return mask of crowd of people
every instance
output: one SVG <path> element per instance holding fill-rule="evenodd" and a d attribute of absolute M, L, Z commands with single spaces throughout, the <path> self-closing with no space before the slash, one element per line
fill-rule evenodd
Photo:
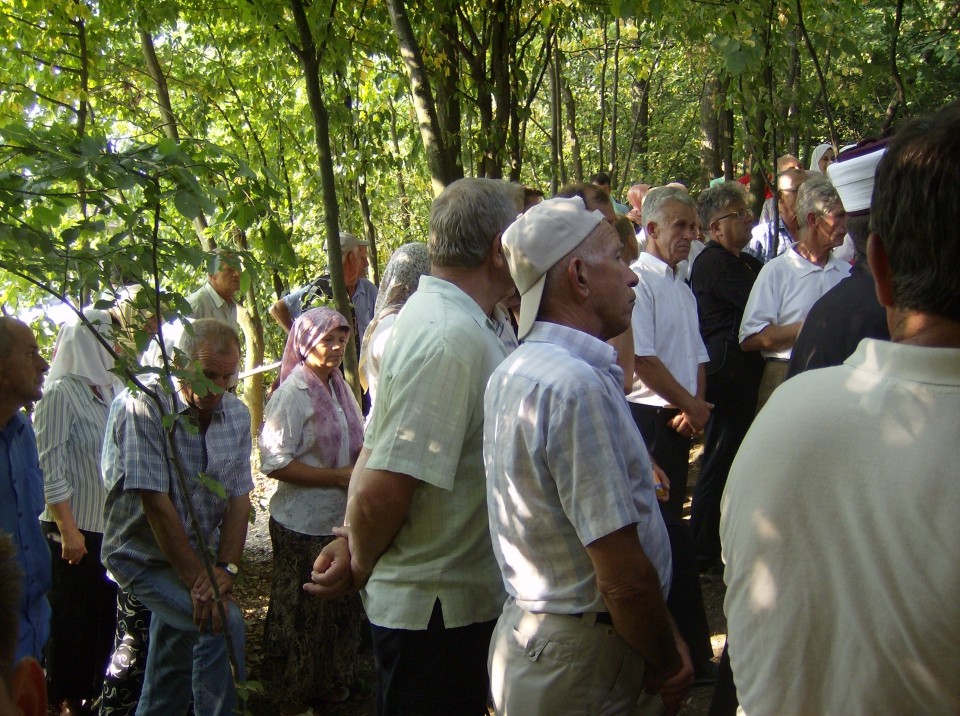
<path fill-rule="evenodd" d="M 678 713 L 693 684 L 716 684 L 711 714 L 960 713 L 960 574 L 949 556 L 960 543 L 957 418 L 960 413 L 960 202 L 960 104 L 954 103 L 881 141 L 866 140 L 842 152 L 821 144 L 806 171 L 791 155 L 781 157 L 763 221 L 757 222 L 742 184 L 718 180 L 694 198 L 682 184 L 630 186 L 625 205 L 611 199 L 608 176 L 565 187 L 554 197 L 501 180 L 466 178 L 450 184 L 432 203 L 428 242 L 403 245 L 390 257 L 379 289 L 366 278 L 367 242 L 345 231 L 339 238 L 351 317 L 325 306 L 333 294 L 328 273 L 282 297 L 269 311 L 287 333 L 279 374 L 258 437 L 260 471 L 277 484 L 268 508 L 273 567 L 260 677 L 281 716 L 312 714 L 352 698 L 364 619 L 372 636 L 378 714 L 527 716 Z M 62 329 L 48 365 L 28 324 L 0 316 L 0 714 L 59 714 L 234 714 L 245 673 L 245 624 L 234 593 L 252 508 L 250 412 L 234 393 L 241 353 L 236 304 L 242 267 L 235 253 L 216 252 L 206 284 L 187 298 L 194 313 L 143 361 L 172 358 L 180 371 L 170 384 L 157 372 L 129 388 L 115 372 L 113 345 L 156 326 L 156 318 L 118 306 L 113 313 L 92 308 Z M 724 573 L 729 640 L 716 664 L 698 576 Z M 350 343 L 359 351 L 364 399 L 359 401 L 340 369 Z M 691 444 L 702 437 L 704 451 L 688 519 L 684 516 Z"/>

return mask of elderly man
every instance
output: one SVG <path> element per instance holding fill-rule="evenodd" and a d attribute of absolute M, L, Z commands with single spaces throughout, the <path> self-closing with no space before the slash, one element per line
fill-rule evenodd
<path fill-rule="evenodd" d="M 239 257 L 234 253 L 220 249 L 213 251 L 211 266 L 213 270 L 208 276 L 208 281 L 197 291 L 186 298 L 193 310 L 191 318 L 213 318 L 224 322 L 239 330 L 235 297 L 239 290 L 242 267 Z"/>
<path fill-rule="evenodd" d="M 17 658 L 18 630 L 22 569 L 11 536 L 0 530 L 0 716 L 45 716 L 47 712 L 47 697 L 43 669 L 34 657 L 29 656 Z"/>
<path fill-rule="evenodd" d="M 690 522 L 700 571 L 718 567 L 721 553 L 719 535 L 720 501 L 729 468 L 754 416 L 759 385 L 764 363 L 756 352 L 743 352 L 739 347 L 738 331 L 747 301 L 762 264 L 742 250 L 749 240 L 753 220 L 742 186 L 735 182 L 726 182 L 706 189 L 699 197 L 700 219 L 711 239 L 694 266 L 689 283 L 697 302 L 700 334 L 708 351 L 706 400 L 714 406 L 705 429 L 703 458 L 693 497 Z"/>
<path fill-rule="evenodd" d="M 885 142 L 872 142 L 842 154 L 837 162 L 829 164 L 826 174 L 837 189 L 847 215 L 846 229 L 854 244 L 857 259 L 848 277 L 826 292 L 811 308 L 803 324 L 791 354 L 787 377 L 812 369 L 842 364 L 855 351 L 862 338 L 889 339 L 890 335 L 886 322 L 886 312 L 877 300 L 873 279 L 866 256 L 870 214 L 870 203 L 876 167 L 885 150 Z"/>
<path fill-rule="evenodd" d="M 21 409 L 41 398 L 44 376 L 50 366 L 41 355 L 32 330 L 25 324 L 11 317 L 0 316 L 0 531 L 10 534 L 23 574 L 23 586 L 19 602 L 19 623 L 14 660 L 29 656 L 40 661 L 50 632 L 50 606 L 45 595 L 51 585 L 51 564 L 50 553 L 41 529 L 39 517 L 44 508 L 43 485 L 34 431 Z"/>
<path fill-rule="evenodd" d="M 809 174 L 800 168 L 787 168 L 778 175 L 776 197 L 778 204 L 779 222 L 775 222 L 772 218 L 759 224 L 753 229 L 751 239 L 743 251 L 765 263 L 782 254 L 787 250 L 791 243 L 795 241 L 800 229 L 800 222 L 796 208 L 798 191 L 803 182 L 808 178 Z"/>
<path fill-rule="evenodd" d="M 339 236 L 341 251 L 343 276 L 354 312 L 355 328 L 353 332 L 357 347 L 358 354 L 366 328 L 372 320 L 378 292 L 376 286 L 365 277 L 369 264 L 367 250 L 370 243 L 349 232 L 340 232 Z M 295 319 L 304 311 L 332 299 L 333 294 L 329 274 L 323 274 L 310 283 L 293 291 L 272 305 L 269 312 L 285 331 L 289 331 Z"/>
<path fill-rule="evenodd" d="M 308 591 L 329 596 L 350 588 L 363 588 L 362 597 L 371 626 L 378 679 L 378 714 L 485 714 L 489 683 L 485 662 L 491 633 L 503 603 L 503 586 L 493 553 L 487 523 L 483 458 L 483 394 L 489 375 L 507 354 L 488 315 L 514 286 L 501 249 L 501 237 L 522 207 L 522 188 L 496 179 L 463 179 L 449 185 L 433 202 L 430 218 L 430 271 L 399 315 L 382 364 L 377 401 L 348 493 L 346 540 L 335 540 L 319 555 Z"/>
<path fill-rule="evenodd" d="M 179 346 L 197 375 L 177 383 L 174 395 L 167 395 L 158 379 L 147 384 L 158 398 L 131 389 L 117 397 L 111 408 L 101 462 L 107 491 L 102 558 L 111 576 L 151 610 L 150 645 L 144 687 L 137 711 L 139 716 L 185 714 L 190 705 L 191 685 L 195 712 L 200 716 L 233 714 L 237 701 L 221 616 L 201 551 L 209 550 L 216 564 L 213 571 L 237 662 L 236 680 L 244 680 L 244 621 L 232 593 L 245 538 L 250 506 L 248 494 L 253 486 L 250 463 L 251 446 L 249 413 L 240 400 L 226 390 L 235 379 L 240 357 L 239 339 L 233 327 L 214 319 L 199 319 L 182 335 Z M 192 502 L 197 522 L 194 526 L 186 502 Z"/>
<path fill-rule="evenodd" d="M 689 648 L 700 680 L 709 679 L 713 670 L 712 653 L 689 527 L 683 519 L 691 438 L 706 426 L 712 405 L 704 400 L 707 353 L 699 333 L 695 298 L 676 268 L 689 254 L 691 244 L 698 234 L 696 203 L 683 188 L 661 186 L 648 192 L 643 207 L 647 246 L 631 267 L 640 281 L 634 289 L 637 297 L 632 319 L 635 361 L 633 390 L 627 396 L 633 416 L 656 463 L 664 470 L 670 481 L 670 500 L 661 506 L 673 549 L 673 580 L 668 605 Z"/>
<path fill-rule="evenodd" d="M 960 204 L 954 198 L 960 182 L 960 103 L 955 102 L 932 117 L 911 122 L 894 137 L 876 170 L 868 251 L 879 301 L 885 306 L 892 342 L 865 339 L 843 365 L 804 373 L 784 383 L 751 428 L 734 463 L 725 492 L 721 530 L 728 588 L 726 599 L 731 664 L 744 713 L 955 715 L 960 712 L 960 591 L 956 557 L 960 541 L 957 418 L 960 413 L 960 275 L 955 268 L 960 249 Z"/>
<path fill-rule="evenodd" d="M 521 295 L 519 334 L 526 342 L 492 374 L 485 398 L 484 456 L 487 473 L 487 500 L 493 545 L 509 596 L 497 625 L 489 659 L 494 704 L 500 716 L 569 713 L 590 714 L 631 712 L 643 688 L 661 692 L 671 713 L 676 710 L 693 674 L 684 647 L 674 630 L 664 600 L 670 577 L 670 545 L 657 505 L 650 461 L 623 398 L 621 376 L 612 348 L 602 341 L 621 334 L 630 321 L 637 279 L 620 259 L 620 239 L 599 211 L 587 211 L 580 198 L 553 198 L 527 212 L 504 233 L 503 250 Z M 552 658 L 550 644 L 577 654 L 577 659 Z M 544 658 L 530 658 L 545 649 Z"/>
<path fill-rule="evenodd" d="M 850 265 L 832 256 L 832 250 L 842 244 L 846 229 L 846 214 L 835 189 L 826 176 L 816 175 L 804 182 L 798 192 L 797 213 L 801 228 L 798 241 L 785 253 L 772 260 L 763 267 L 750 293 L 739 331 L 740 344 L 743 351 L 760 351 L 766 362 L 758 397 L 757 412 L 761 409 L 771 394 L 784 379 L 791 353 L 802 323 L 813 303 L 850 273 Z"/>

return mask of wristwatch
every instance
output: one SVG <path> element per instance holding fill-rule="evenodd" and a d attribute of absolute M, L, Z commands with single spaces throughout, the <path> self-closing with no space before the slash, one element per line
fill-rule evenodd
<path fill-rule="evenodd" d="M 222 569 L 235 578 L 239 572 L 239 566 L 233 563 L 229 562 L 217 562 L 216 566 Z"/>

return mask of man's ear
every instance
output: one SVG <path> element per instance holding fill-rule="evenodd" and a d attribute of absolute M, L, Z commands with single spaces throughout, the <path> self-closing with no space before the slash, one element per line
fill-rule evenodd
<path fill-rule="evenodd" d="M 586 274 L 587 264 L 579 257 L 573 257 L 567 266 L 566 275 L 572 290 L 576 296 L 583 298 L 587 297 L 590 293 L 589 278 Z"/>
<path fill-rule="evenodd" d="M 507 261 L 502 246 L 502 242 L 503 232 L 500 232 L 495 235 L 491 245 L 491 251 L 490 255 L 494 266 L 499 269 L 507 269 Z"/>
<path fill-rule="evenodd" d="M 877 297 L 879 302 L 882 306 L 889 307 L 893 306 L 893 275 L 885 245 L 879 235 L 875 233 L 871 233 L 868 238 L 867 249 L 867 259 L 874 278 Z"/>
<path fill-rule="evenodd" d="M 47 697 L 45 680 L 42 668 L 38 662 L 33 657 L 25 657 L 19 661 L 14 669 L 11 681 L 11 699 L 24 716 L 45 716 L 47 712 Z"/>

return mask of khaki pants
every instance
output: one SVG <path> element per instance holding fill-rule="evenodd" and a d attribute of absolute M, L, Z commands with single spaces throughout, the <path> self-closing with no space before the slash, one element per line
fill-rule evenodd
<path fill-rule="evenodd" d="M 774 391 L 784 380 L 789 366 L 789 362 L 773 360 L 767 360 L 764 370 L 758 393 L 757 407 L 756 412 L 758 415 L 761 410 Z"/>
<path fill-rule="evenodd" d="M 509 598 L 491 639 L 488 665 L 495 708 L 498 716 L 555 716 L 559 714 L 653 716 L 662 712 L 662 704 L 657 697 L 641 694 L 644 666 L 642 658 L 608 625 L 596 623 L 592 615 L 581 617 L 529 613 Z"/>

